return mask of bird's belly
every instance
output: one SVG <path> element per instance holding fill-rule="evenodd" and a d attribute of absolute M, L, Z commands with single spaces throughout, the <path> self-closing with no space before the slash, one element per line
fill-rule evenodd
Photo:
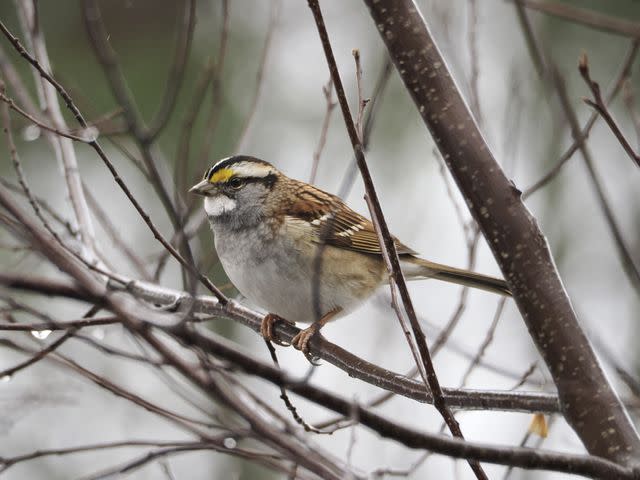
<path fill-rule="evenodd" d="M 378 267 L 378 262 L 372 261 L 370 270 L 356 268 L 359 254 L 329 247 L 323 250 L 320 286 L 315 285 L 318 275 L 314 259 L 317 252 L 317 245 L 300 244 L 290 239 L 276 238 L 268 247 L 247 237 L 224 238 L 217 234 L 216 245 L 220 260 L 230 280 L 243 295 L 258 307 L 294 322 L 312 322 L 335 309 L 340 309 L 339 316 L 350 312 L 370 296 L 381 282 L 382 274 Z M 258 244 L 263 248 L 253 248 Z M 268 252 L 280 252 L 275 255 Z M 312 249 L 304 252 L 303 248 Z"/>

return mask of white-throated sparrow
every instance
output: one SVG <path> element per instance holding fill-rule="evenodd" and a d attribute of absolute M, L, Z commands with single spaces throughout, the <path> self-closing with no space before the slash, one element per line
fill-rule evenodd
<path fill-rule="evenodd" d="M 189 190 L 204 197 L 204 207 L 214 233 L 216 250 L 223 267 L 232 282 L 243 295 L 258 306 L 270 311 L 263 322 L 262 335 L 271 340 L 273 324 L 278 318 L 296 322 L 312 322 L 311 326 L 299 333 L 292 341 L 293 346 L 307 353 L 309 339 L 327 322 L 351 311 L 374 293 L 388 278 L 377 235 L 371 222 L 351 209 L 340 199 L 309 184 L 287 177 L 269 163 L 250 156 L 233 156 L 220 161 L 206 171 L 203 180 Z M 434 278 L 510 296 L 509 288 L 503 280 L 431 262 L 417 257 L 415 252 L 394 238 L 404 276 L 408 279 Z"/>

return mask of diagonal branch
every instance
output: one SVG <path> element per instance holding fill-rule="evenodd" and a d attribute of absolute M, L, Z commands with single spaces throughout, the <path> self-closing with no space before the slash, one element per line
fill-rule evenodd
<path fill-rule="evenodd" d="M 59 137 L 52 137 L 52 143 L 55 153 L 63 168 L 67 189 L 85 254 L 92 261 L 96 259 L 95 231 L 87 202 L 83 190 L 75 149 L 73 143 L 69 138 Z M 30 43 L 34 58 L 41 64 L 44 71 L 51 72 L 51 66 L 43 33 L 40 27 L 37 4 L 34 0 L 23 3 L 18 10 L 23 29 Z M 42 102 L 54 128 L 61 131 L 69 131 L 62 113 L 54 85 L 48 82 L 44 76 L 36 76 L 36 82 L 40 84 L 38 90 L 42 95 Z"/>
<path fill-rule="evenodd" d="M 394 240 L 390 232 L 382 211 L 364 155 L 363 145 L 353 120 L 326 29 L 318 0 L 307 0 L 313 14 L 332 79 L 360 172 L 364 182 L 366 194 L 365 198 L 369 207 L 380 242 L 383 247 L 383 256 L 390 275 L 392 295 L 395 291 L 394 284 L 398 288 L 405 312 L 409 320 L 419 356 L 415 354 L 411 339 L 408 335 L 407 337 L 418 366 L 424 367 L 423 377 L 430 390 L 433 397 L 433 404 L 445 421 L 453 436 L 463 439 L 463 435 L 459 425 L 450 409 L 447 405 L 429 351 L 424 333 L 421 328 L 401 270 Z M 470 459 L 469 464 L 478 479 L 487 479 L 486 475 L 479 463 Z M 405 332 L 403 317 L 398 308 L 398 318 Z"/>
<path fill-rule="evenodd" d="M 593 80 L 590 75 L 588 61 L 586 54 L 584 54 L 580 57 L 579 64 L 579 70 L 582 77 L 590 89 L 593 95 L 593 100 L 584 98 L 585 103 L 595 109 L 603 118 L 627 154 L 638 167 L 640 167 L 640 155 L 635 152 L 629 142 L 621 131 L 606 105 L 605 101 L 603 100 L 599 84 Z"/>
<path fill-rule="evenodd" d="M 563 414 L 590 452 L 625 465 L 636 465 L 640 456 L 640 440 L 624 408 L 608 380 L 579 322 L 558 274 L 546 240 L 534 219 L 521 200 L 521 193 L 506 176 L 485 142 L 432 37 L 419 10 L 412 0 L 364 0 L 405 85 L 446 162 L 473 216 L 478 223 L 513 293 L 514 298 L 532 337 L 547 365 L 557 386 Z M 603 432 L 612 432 L 604 437 Z"/>

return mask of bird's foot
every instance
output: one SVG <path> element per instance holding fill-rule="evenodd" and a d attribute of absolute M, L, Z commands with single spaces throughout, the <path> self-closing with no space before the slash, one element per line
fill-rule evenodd
<path fill-rule="evenodd" d="M 308 357 L 309 355 L 309 343 L 312 337 L 318 333 L 322 325 L 317 324 L 319 323 L 314 323 L 305 329 L 300 331 L 297 335 L 295 335 L 291 342 L 292 346 L 303 353 Z"/>
<path fill-rule="evenodd" d="M 264 339 L 271 342 L 281 346 L 287 346 L 290 345 L 277 339 L 274 335 L 274 326 L 276 322 L 281 321 L 288 323 L 290 323 L 285 319 L 275 314 L 269 313 L 262 319 L 261 325 L 260 332 Z"/>

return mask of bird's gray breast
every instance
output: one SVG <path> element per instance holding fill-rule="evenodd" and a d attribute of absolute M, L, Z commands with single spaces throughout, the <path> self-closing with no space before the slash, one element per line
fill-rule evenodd
<path fill-rule="evenodd" d="M 296 233 L 275 232 L 265 224 L 241 230 L 233 230 L 219 224 L 211 223 L 214 231 L 216 249 L 222 265 L 229 278 L 236 288 L 256 306 L 294 322 L 313 322 L 319 313 L 321 316 L 339 307 L 345 313 L 360 302 L 355 300 L 349 288 L 349 279 L 345 282 L 327 274 L 328 264 L 323 269 L 322 278 L 318 280 L 314 261 L 317 251 L 317 246 L 296 236 Z M 316 313 L 315 303 L 320 307 L 320 311 Z M 320 285 L 313 285 L 317 281 Z"/>

